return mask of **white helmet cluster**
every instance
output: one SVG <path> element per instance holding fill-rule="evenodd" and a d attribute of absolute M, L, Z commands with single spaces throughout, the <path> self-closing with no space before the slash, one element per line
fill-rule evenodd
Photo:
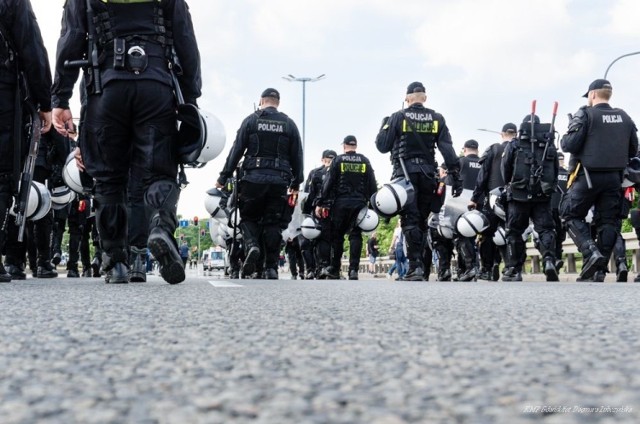
<path fill-rule="evenodd" d="M 51 209 L 51 194 L 44 184 L 32 180 L 29 192 L 25 214 L 26 219 L 36 221 L 42 219 Z M 10 214 L 15 215 L 14 207 L 9 210 Z M 15 206 L 15 197 L 14 199 L 14 204 Z"/>
<path fill-rule="evenodd" d="M 496 246 L 505 246 L 506 244 L 506 235 L 505 231 L 503 227 L 499 226 L 496 230 L 493 237 L 493 241 Z"/>
<path fill-rule="evenodd" d="M 438 224 L 437 229 L 439 235 L 447 239 L 452 239 L 454 238 L 456 234 L 454 229 L 446 225 Z"/>
<path fill-rule="evenodd" d="M 312 240 L 320 236 L 321 232 L 321 225 L 313 215 L 307 215 L 303 220 L 301 226 L 301 232 L 304 237 L 310 240 Z"/>
<path fill-rule="evenodd" d="M 178 118 L 179 124 L 178 136 L 181 146 L 179 150 L 181 163 L 196 167 L 202 167 L 209 161 L 217 157 L 223 151 L 226 141 L 226 133 L 222 122 L 214 115 L 198 108 L 191 104 L 182 104 L 178 106 Z"/>
<path fill-rule="evenodd" d="M 88 183 L 90 179 L 88 176 L 82 177 L 80 170 L 77 166 L 73 152 L 71 152 L 67 158 L 63 169 L 62 176 L 66 185 L 77 194 L 82 194 L 90 192 L 92 188 Z"/>
<path fill-rule="evenodd" d="M 222 200 L 228 196 L 225 193 L 216 188 L 212 188 L 206 192 L 205 201 L 205 208 L 212 218 L 223 219 L 227 217 L 227 214 L 224 208 L 222 208 L 220 204 Z"/>
<path fill-rule="evenodd" d="M 465 237 L 474 237 L 485 230 L 489 227 L 489 221 L 482 213 L 476 210 L 472 210 L 464 213 L 457 220 L 456 226 L 458 233 Z"/>
<path fill-rule="evenodd" d="M 55 187 L 51 189 L 51 194 L 52 208 L 55 210 L 59 210 L 63 208 L 70 203 L 76 198 L 76 193 L 70 189 L 67 185 L 60 185 L 62 186 Z"/>
<path fill-rule="evenodd" d="M 359 212 L 356 220 L 357 224 L 363 231 L 368 232 L 372 231 L 376 229 L 379 223 L 379 217 L 373 209 L 370 209 L 365 206 Z"/>
<path fill-rule="evenodd" d="M 392 217 L 398 214 L 406 204 L 412 202 L 415 195 L 413 186 L 409 180 L 401 177 L 394 180 L 386 184 L 371 196 L 371 204 L 376 213 L 384 217 Z"/>
<path fill-rule="evenodd" d="M 498 201 L 499 197 L 498 195 L 492 194 L 491 194 L 489 198 L 489 204 L 496 216 L 503 220 L 506 220 L 506 213 L 504 207 L 500 201 Z"/>

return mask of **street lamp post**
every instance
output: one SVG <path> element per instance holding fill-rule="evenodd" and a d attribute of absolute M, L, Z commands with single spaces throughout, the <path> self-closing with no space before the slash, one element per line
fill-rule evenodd
<path fill-rule="evenodd" d="M 320 80 L 324 78 L 326 74 L 322 74 L 314 78 L 306 77 L 296 77 L 290 74 L 281 78 L 285 79 L 290 82 L 302 82 L 302 139 L 303 161 L 304 164 L 304 161 L 305 137 L 306 133 L 306 109 L 305 111 L 306 103 L 306 82 L 315 82 Z"/>
<path fill-rule="evenodd" d="M 610 69 L 614 63 L 623 58 L 626 57 L 634 55 L 640 54 L 640 51 L 636 51 L 636 52 L 629 53 L 618 57 L 611 62 L 607 68 L 604 75 L 604 79 L 607 79 L 607 76 Z"/>

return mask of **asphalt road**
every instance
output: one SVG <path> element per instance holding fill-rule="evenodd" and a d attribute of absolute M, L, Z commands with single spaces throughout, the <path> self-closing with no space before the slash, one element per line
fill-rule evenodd
<path fill-rule="evenodd" d="M 527 423 L 640 422 L 640 284 L 548 283 L 479 283 L 393 282 L 381 278 L 364 281 L 233 281 L 189 272 L 188 281 L 172 287 L 153 275 L 146 284 L 108 285 L 97 279 L 28 280 L 0 285 L 0 423 L 11 423 Z"/>

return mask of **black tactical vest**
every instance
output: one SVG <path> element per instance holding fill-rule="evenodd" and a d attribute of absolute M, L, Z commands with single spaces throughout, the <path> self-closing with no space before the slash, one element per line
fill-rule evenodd
<path fill-rule="evenodd" d="M 333 161 L 338 168 L 339 176 L 334 198 L 350 198 L 367 200 L 366 195 L 368 177 L 371 170 L 371 166 L 367 158 L 360 154 L 355 152 L 351 152 L 340 155 Z"/>
<path fill-rule="evenodd" d="M 630 117 L 622 109 L 604 109 L 597 107 L 590 107 L 586 109 L 589 125 L 587 135 L 582 151 L 575 155 L 587 169 L 596 171 L 623 170 L 627 165 L 629 158 L 629 146 L 631 133 L 634 129 L 634 125 Z"/>
<path fill-rule="evenodd" d="M 550 131 L 550 124 L 534 124 L 535 141 L 532 143 L 529 137 L 530 131 L 530 123 L 523 123 L 520 129 L 520 135 L 516 141 L 516 148 L 514 152 L 513 174 L 510 186 L 515 201 L 548 201 L 556 189 L 555 165 L 557 160 L 557 152 Z"/>
<path fill-rule="evenodd" d="M 489 174 L 488 183 L 488 190 L 490 191 L 496 188 L 505 186 L 504 180 L 502 176 L 501 169 L 502 157 L 507 141 L 502 143 L 497 143 L 491 146 L 490 148 L 493 154 L 493 157 Z"/>
<path fill-rule="evenodd" d="M 565 168 L 560 167 L 558 175 L 558 182 L 556 191 L 552 194 L 551 203 L 551 209 L 558 209 L 563 194 L 566 193 L 569 174 Z"/>
<path fill-rule="evenodd" d="M 425 108 L 421 105 L 414 105 L 405 110 L 398 112 L 404 116 L 401 122 L 401 136 L 400 141 L 395 143 L 392 149 L 392 158 L 396 159 L 401 156 L 409 163 L 415 162 L 416 164 L 424 163 L 435 167 L 435 148 L 438 135 L 443 125 L 443 120 L 440 114 L 430 109 Z"/>
<path fill-rule="evenodd" d="M 267 169 L 291 172 L 289 152 L 290 151 L 289 126 L 289 121 L 286 115 L 280 112 L 270 113 L 261 110 L 256 113 L 255 118 L 250 124 L 249 137 L 249 143 L 243 164 L 244 170 L 259 169 Z"/>
<path fill-rule="evenodd" d="M 479 172 L 480 172 L 481 166 L 479 162 L 479 157 L 476 155 L 471 155 L 463 157 L 459 158 L 460 166 L 460 177 L 463 182 L 463 189 L 474 190 Z"/>

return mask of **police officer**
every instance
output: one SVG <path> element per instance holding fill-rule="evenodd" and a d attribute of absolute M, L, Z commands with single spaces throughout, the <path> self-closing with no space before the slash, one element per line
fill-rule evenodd
<path fill-rule="evenodd" d="M 321 195 L 315 210 L 317 217 L 330 217 L 330 232 L 331 254 L 329 261 L 329 266 L 323 268 L 320 273 L 319 278 L 324 279 L 339 279 L 344 240 L 344 236 L 349 232 L 350 238 L 349 266 L 348 279 L 357 281 L 360 258 L 362 251 L 362 238 L 361 231 L 356 230 L 358 213 L 364 208 L 368 206 L 369 198 L 377 189 L 377 185 L 374 171 L 368 158 L 362 154 L 357 152 L 357 140 L 355 136 L 349 135 L 343 139 L 343 154 L 337 156 L 332 162 L 323 183 Z"/>
<path fill-rule="evenodd" d="M 37 110 L 40 121 L 34 123 L 35 128 L 43 133 L 49 131 L 51 124 L 51 76 L 47 54 L 38 25 L 29 0 L 0 0 L 0 215 L 0 250 L 4 249 L 9 223 L 8 216 L 12 203 L 12 196 L 17 185 L 20 171 L 18 163 L 22 161 L 26 152 L 14 152 L 14 146 L 19 145 L 15 137 L 21 138 L 23 125 L 21 112 L 14 107 L 18 101 L 24 109 L 23 99 L 29 94 L 28 102 Z M 11 282 L 11 276 L 0 261 L 0 282 Z M 21 85 L 18 80 L 20 73 L 24 76 L 24 82 L 30 93 L 21 92 Z"/>
<path fill-rule="evenodd" d="M 247 276 L 253 275 L 263 252 L 265 260 L 265 275 L 267 279 L 278 279 L 278 256 L 282 239 L 280 226 L 283 216 L 286 212 L 288 198 L 287 189 L 296 196 L 303 179 L 302 147 L 298 129 L 293 120 L 277 109 L 280 102 L 280 94 L 276 89 L 268 88 L 261 95 L 259 110 L 247 117 L 242 123 L 216 184 L 216 188 L 221 188 L 232 175 L 238 163 L 243 156 L 242 170 L 243 174 L 239 182 L 238 201 L 245 254 L 242 273 Z M 260 239 L 265 240 L 262 253 Z"/>
<path fill-rule="evenodd" d="M 562 259 L 563 251 L 563 243 L 566 239 L 566 230 L 560 216 L 559 207 L 561 200 L 567 191 L 568 173 L 564 163 L 564 155 L 562 152 L 558 152 L 559 169 L 558 178 L 558 183 L 556 191 L 552 194 L 551 201 L 551 208 L 556 234 L 556 247 L 555 251 L 556 263 L 556 269 L 559 273 L 564 263 Z"/>
<path fill-rule="evenodd" d="M 318 218 L 322 227 L 321 234 L 317 239 L 309 240 L 303 237 L 300 244 L 307 272 L 306 279 L 313 279 L 319 274 L 321 269 L 330 263 L 320 264 L 322 257 L 329 258 L 331 246 L 329 240 L 329 219 Z M 302 207 L 302 213 L 306 215 L 310 215 L 315 213 L 315 209 L 320 199 L 324 178 L 331 163 L 337 154 L 334 150 L 328 149 L 323 151 L 321 159 L 322 165 L 310 171 L 305 186 L 305 190 L 308 194 Z"/>
<path fill-rule="evenodd" d="M 493 210 L 490 201 L 490 193 L 505 186 L 501 171 L 502 156 L 506 146 L 517 134 L 517 126 L 512 123 L 507 123 L 502 126 L 501 143 L 495 143 L 486 150 L 480 159 L 481 168 L 477 178 L 476 185 L 469 204 L 470 209 L 479 209 L 489 220 L 489 227 L 481 233 L 478 243 L 478 247 L 481 263 L 481 268 L 479 278 L 485 280 L 498 281 L 500 276 L 499 269 L 501 250 L 493 241 L 494 234 L 500 225 L 504 225 L 503 219 L 497 216 Z"/>
<path fill-rule="evenodd" d="M 455 239 L 456 248 L 458 253 L 458 266 L 463 271 L 457 275 L 459 281 L 469 281 L 476 280 L 478 275 L 477 262 L 476 237 L 465 237 L 458 234 Z M 463 183 L 463 189 L 472 191 L 475 188 L 481 166 L 479 162 L 478 149 L 479 146 L 476 140 L 470 139 L 465 142 L 463 148 L 463 157 L 459 158 L 460 168 L 460 177 Z"/>
<path fill-rule="evenodd" d="M 403 159 L 412 185 L 415 191 L 415 198 L 406 204 L 401 211 L 403 233 L 407 244 L 407 255 L 410 264 L 404 280 L 415 281 L 423 280 L 425 273 L 422 258 L 428 217 L 431 212 L 437 183 L 435 153 L 436 146 L 444 158 L 445 164 L 454 184 L 454 195 L 459 196 L 462 192 L 462 186 L 459 177 L 459 166 L 457 156 L 453 148 L 450 134 L 443 115 L 423 106 L 427 98 L 425 86 L 420 82 L 413 82 L 407 88 L 405 100 L 407 108 L 394 113 L 389 118 L 385 118 L 376 140 L 376 146 L 381 153 L 391 152 L 391 159 L 393 166 L 393 179 L 403 175 L 400 159 Z"/>
<path fill-rule="evenodd" d="M 597 79 L 590 84 L 586 95 L 589 104 L 580 108 L 570 121 L 568 131 L 561 140 L 562 149 L 571 154 L 570 169 L 570 186 L 560 208 L 562 217 L 566 224 L 568 232 L 583 256 L 584 260 L 580 276 L 580 280 L 588 280 L 600 270 L 598 281 L 604 280 L 604 273 L 619 230 L 617 222 L 621 206 L 621 184 L 623 180 L 623 172 L 630 158 L 636 155 L 638 148 L 637 128 L 628 114 L 621 109 L 612 107 L 608 104 L 612 94 L 612 87 L 609 81 L 602 79 Z M 592 239 L 585 217 L 591 206 L 595 206 L 597 218 L 594 222 L 597 242 Z"/>
<path fill-rule="evenodd" d="M 96 221 L 104 258 L 103 265 L 108 283 L 128 283 L 128 276 L 126 187 L 130 169 L 143 170 L 144 201 L 150 213 L 148 246 L 159 264 L 162 277 L 171 284 L 182 282 L 185 276 L 173 234 L 177 226 L 176 211 L 180 191 L 176 181 L 179 160 L 173 143 L 176 133 L 176 103 L 169 62 L 181 62 L 179 84 L 186 103 L 195 105 L 200 94 L 201 82 L 199 53 L 188 8 L 184 0 L 153 1 L 149 0 L 68 0 L 64 7 L 61 38 L 58 43 L 56 74 L 53 90 L 55 128 L 65 136 L 65 125 L 72 121 L 68 104 L 79 70 L 65 66 L 66 61 L 76 61 L 89 53 L 89 64 L 86 68 L 88 98 L 78 161 L 96 181 L 95 193 Z M 171 54 L 174 48 L 177 58 Z"/>
<path fill-rule="evenodd" d="M 553 143 L 554 135 L 550 124 L 541 125 L 537 116 L 527 115 L 520 128 L 520 136 L 512 140 L 505 148 L 501 165 L 503 178 L 506 183 L 507 207 L 506 235 L 507 243 L 506 267 L 502 277 L 502 281 L 522 281 L 521 273 L 526 255 L 525 243 L 522 237 L 531 220 L 540 240 L 540 249 L 544 265 L 544 271 L 547 281 L 558 281 L 555 259 L 555 232 L 550 203 L 552 194 L 556 190 L 558 178 L 558 166 L 557 152 Z"/>

